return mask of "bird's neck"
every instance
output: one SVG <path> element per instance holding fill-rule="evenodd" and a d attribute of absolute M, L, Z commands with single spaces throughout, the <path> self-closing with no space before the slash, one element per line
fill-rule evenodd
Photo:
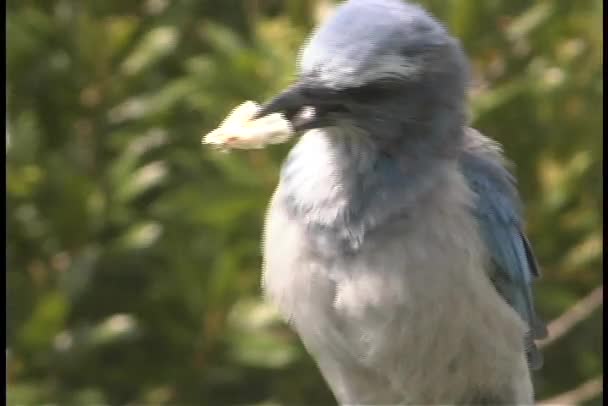
<path fill-rule="evenodd" d="M 279 191 L 290 214 L 307 225 L 327 229 L 346 230 L 348 235 L 362 237 L 365 232 L 387 221 L 392 217 L 402 215 L 434 186 L 436 181 L 454 160 L 429 158 L 421 161 L 407 154 L 400 154 L 398 150 L 388 153 L 377 148 L 365 134 L 361 134 L 352 129 L 333 128 L 308 131 L 290 153 L 282 169 Z"/>

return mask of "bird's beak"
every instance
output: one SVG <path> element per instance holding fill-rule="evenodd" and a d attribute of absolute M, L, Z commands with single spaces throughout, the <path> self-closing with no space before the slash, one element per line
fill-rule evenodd
<path fill-rule="evenodd" d="M 325 127 L 330 125 L 327 116 L 329 101 L 334 99 L 331 93 L 325 90 L 312 88 L 300 82 L 296 82 L 285 90 L 263 105 L 254 118 L 255 119 L 274 113 L 283 113 L 286 119 L 290 121 L 293 127 L 296 132 L 304 131 L 316 128 Z"/>

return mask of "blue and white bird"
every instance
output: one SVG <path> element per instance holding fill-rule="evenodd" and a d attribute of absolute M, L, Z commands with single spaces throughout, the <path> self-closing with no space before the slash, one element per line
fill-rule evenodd
<path fill-rule="evenodd" d="M 469 78 L 467 60 L 460 45 L 434 18 L 418 6 L 396 0 L 350 0 L 337 7 L 331 17 L 313 33 L 300 55 L 298 79 L 293 85 L 263 106 L 258 116 L 282 111 L 301 136 L 282 166 L 280 182 L 271 201 L 265 224 L 263 284 L 264 292 L 296 330 L 340 404 L 386 405 L 391 404 L 534 404 L 530 372 L 543 362 L 533 340 L 546 336 L 546 329 L 535 313 L 531 281 L 540 274 L 529 242 L 524 234 L 520 204 L 514 179 L 506 168 L 499 145 L 467 126 L 466 92 Z"/>

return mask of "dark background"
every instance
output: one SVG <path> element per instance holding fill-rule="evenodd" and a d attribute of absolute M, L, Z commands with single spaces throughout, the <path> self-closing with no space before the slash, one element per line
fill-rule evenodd
<path fill-rule="evenodd" d="M 259 299 L 260 237 L 265 207 L 276 183 L 279 165 L 289 145 L 221 154 L 200 146 L 201 136 L 216 125 L 232 107 L 248 99 L 261 102 L 292 80 L 298 46 L 333 2 L 316 0 L 146 0 L 11 0 L 7 4 L 8 68 L 7 86 L 8 280 L 7 363 L 9 405 L 89 405 L 93 404 L 218 405 L 242 403 L 261 405 L 325 404 L 334 402 L 313 363 L 291 333 Z M 526 209 L 527 228 L 544 272 L 536 288 L 540 313 L 550 321 L 602 283 L 602 85 L 602 2 L 598 0 L 529 1 L 525 0 L 429 0 L 425 3 L 462 41 L 472 61 L 474 81 L 471 97 L 473 126 L 502 143 L 515 168 Z M 534 376 L 539 399 L 550 398 L 603 374 L 601 308 L 545 348 L 545 368 Z M 584 404 L 601 405 L 600 395 Z"/>

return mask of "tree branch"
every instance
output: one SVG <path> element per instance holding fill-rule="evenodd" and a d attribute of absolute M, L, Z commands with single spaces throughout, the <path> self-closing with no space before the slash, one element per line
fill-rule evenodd
<path fill-rule="evenodd" d="M 595 289 L 585 297 L 579 301 L 556 319 L 549 323 L 548 328 L 548 335 L 546 339 L 537 342 L 539 348 L 544 348 L 568 333 L 574 326 L 585 319 L 598 308 L 602 306 L 603 302 L 603 284 Z"/>
<path fill-rule="evenodd" d="M 558 405 L 576 405 L 592 399 L 603 393 L 603 375 L 592 379 L 572 390 L 549 399 L 538 403 L 539 406 Z"/>

